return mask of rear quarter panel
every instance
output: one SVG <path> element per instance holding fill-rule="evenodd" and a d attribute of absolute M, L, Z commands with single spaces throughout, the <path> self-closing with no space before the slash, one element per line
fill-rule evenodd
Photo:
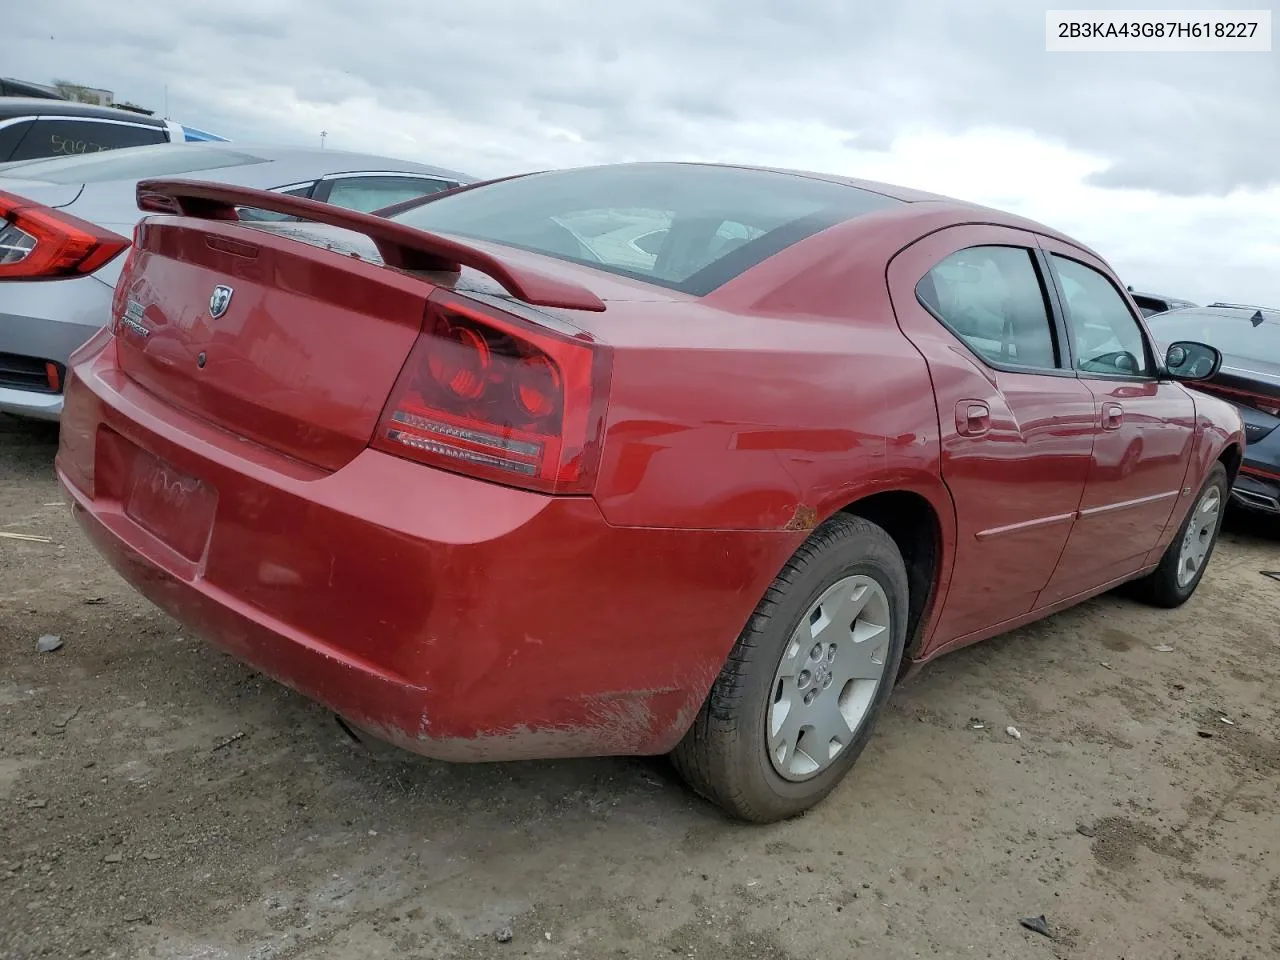
<path fill-rule="evenodd" d="M 863 216 L 811 236 L 752 268 L 704 298 L 664 303 L 610 303 L 608 311 L 593 318 L 616 351 L 598 489 L 600 507 L 611 524 L 796 531 L 798 544 L 812 527 L 853 501 L 882 490 L 909 490 L 927 497 L 947 526 L 955 519 L 940 479 L 938 417 L 925 360 L 898 329 L 888 295 L 884 266 L 900 244 L 917 233 L 918 225 L 905 221 L 900 210 Z"/>
<path fill-rule="evenodd" d="M 698 304 L 625 304 L 631 323 L 607 336 L 615 348 L 612 385 L 596 497 L 607 520 L 617 525 L 796 531 L 796 545 L 818 522 L 860 497 L 888 489 L 914 490 L 934 501 L 940 513 L 950 509 L 938 478 L 938 424 L 928 375 L 921 357 L 899 332 L 881 296 L 851 298 L 849 317 L 839 321 L 813 315 L 765 316 L 729 313 Z M 611 303 L 609 311 L 617 320 L 625 308 Z"/>

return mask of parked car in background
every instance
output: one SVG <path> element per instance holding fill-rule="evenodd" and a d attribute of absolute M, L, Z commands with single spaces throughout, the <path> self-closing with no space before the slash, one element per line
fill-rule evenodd
<path fill-rule="evenodd" d="M 215 134 L 187 125 L 183 125 L 184 142 L 229 142 L 228 138 Z"/>
<path fill-rule="evenodd" d="M 127 110 L 52 98 L 4 97 L 0 99 L 0 164 L 52 157 L 83 154 L 144 145 L 185 142 L 189 139 L 205 139 L 215 136 L 198 130 L 193 138 L 182 124 Z"/>
<path fill-rule="evenodd" d="M 1148 319 L 1153 336 L 1166 343 L 1191 338 L 1213 345 L 1225 356 L 1219 373 L 1196 384 L 1196 389 L 1225 398 L 1239 408 L 1244 422 L 1247 443 L 1241 469 L 1233 488 L 1233 499 L 1245 507 L 1274 515 L 1280 514 L 1280 310 L 1262 307 L 1216 303 L 1208 306 L 1176 310 Z"/>
<path fill-rule="evenodd" d="M 203 179 L 268 189 L 359 210 L 369 210 L 452 187 L 474 179 L 460 173 L 422 164 L 325 149 L 253 148 L 219 142 L 131 148 L 73 157 L 0 165 L 0 412 L 56 420 L 62 408 L 65 367 L 71 352 L 108 319 L 112 292 L 135 222 L 144 215 L 137 206 L 136 181 L 144 177 L 198 173 Z M 261 218 L 280 217 L 263 211 Z"/>
<path fill-rule="evenodd" d="M 140 204 L 172 212 L 142 221 L 116 291 L 110 322 L 72 357 L 56 471 L 94 546 L 139 590 L 199 635 L 338 712 L 348 727 L 436 758 L 465 761 L 668 752 L 695 789 L 746 821 L 780 820 L 813 806 L 843 778 L 865 745 L 901 669 L 1037 619 L 1121 584 L 1167 608 L 1188 600 L 1207 568 L 1244 439 L 1239 412 L 1178 382 L 1215 373 L 1220 355 L 1190 341 L 1158 354 L 1108 264 L 1068 237 L 1029 221 L 907 189 L 814 174 L 675 162 L 559 170 L 462 187 L 379 217 L 227 185 L 168 179 L 139 183 Z M 236 222 L 246 206 L 310 222 Z"/>
<path fill-rule="evenodd" d="M 0 78 L 0 97 L 20 97 L 59 100 L 69 100 L 66 96 L 55 87 L 11 78 Z"/>
<path fill-rule="evenodd" d="M 1134 291 L 1131 286 L 1127 288 L 1131 296 L 1145 317 L 1170 310 L 1196 306 L 1192 301 L 1170 297 L 1163 295 Z"/>

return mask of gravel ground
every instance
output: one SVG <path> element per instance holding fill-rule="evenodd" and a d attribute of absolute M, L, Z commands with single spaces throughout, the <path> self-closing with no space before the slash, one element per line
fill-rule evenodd
<path fill-rule="evenodd" d="M 856 770 L 822 807 L 795 821 L 765 828 L 734 825 L 680 787 L 664 761 L 639 758 L 457 767 L 355 746 L 324 711 L 198 642 L 136 595 L 97 558 L 70 519 L 52 476 L 55 430 L 0 417 L 0 530 L 50 537 L 49 543 L 0 539 L 0 957 L 156 957 L 174 960 L 357 960 L 496 957 L 895 958 L 1274 958 L 1280 923 L 1280 583 L 1259 573 L 1280 567 L 1280 531 L 1236 517 L 1196 598 L 1178 612 L 1153 611 L 1110 596 L 942 660 L 902 689 Z M 1018 919 L 1044 914 L 1052 938 L 1022 928 Z M 60 650 L 36 653 L 42 634 L 60 636 Z"/>

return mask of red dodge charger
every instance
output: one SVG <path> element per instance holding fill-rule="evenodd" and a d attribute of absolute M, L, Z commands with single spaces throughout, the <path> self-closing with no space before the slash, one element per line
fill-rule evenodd
<path fill-rule="evenodd" d="M 911 667 L 1121 585 L 1163 607 L 1187 601 L 1208 564 L 1245 440 L 1235 409 L 1180 383 L 1212 376 L 1222 359 L 1210 346 L 1180 341 L 1159 356 L 1127 291 L 1097 254 L 1049 228 L 993 210 L 887 185 L 792 171 L 675 163 L 600 166 L 487 181 L 368 216 L 278 194 L 173 179 L 139 184 L 139 206 L 154 214 L 139 224 L 107 326 L 77 352 L 68 378 L 57 469 L 77 517 L 99 550 L 140 592 L 217 646 L 331 708 L 353 728 L 434 758 L 464 761 L 669 752 L 692 787 L 743 820 L 776 821 L 817 804 L 854 765 L 893 686 Z M 243 207 L 272 210 L 289 220 L 239 222 Z"/>

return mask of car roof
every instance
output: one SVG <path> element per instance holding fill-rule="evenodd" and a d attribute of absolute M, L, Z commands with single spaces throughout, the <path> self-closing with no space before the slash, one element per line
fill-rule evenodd
<path fill-rule="evenodd" d="M 455 170 L 414 161 L 402 160 L 374 154 L 319 148 L 247 144 L 239 142 L 210 142 L 193 143 L 189 145 L 212 151 L 251 155 L 270 164 L 270 172 L 274 175 L 289 170 L 298 170 L 300 180 L 331 174 L 361 171 L 394 173 L 399 172 L 426 174 L 465 183 L 472 183 L 478 178 Z M 181 176 L 192 179 L 198 178 L 199 170 Z M 279 180 L 278 185 L 285 185 L 293 180 Z M 176 149 L 185 149 L 188 145 L 176 144 Z"/>
<path fill-rule="evenodd" d="M 10 77 L 0 77 L 0 95 L 7 97 L 29 97 L 42 99 L 67 100 L 68 98 L 54 87 L 48 85 L 25 81 Z"/>
<path fill-rule="evenodd" d="M 11 178 L 35 184 L 43 182 L 69 183 L 74 178 L 70 173 L 55 181 L 42 181 L 40 171 L 62 167 L 77 168 L 87 164 L 106 168 L 117 167 L 128 172 L 108 178 L 88 176 L 88 182 L 99 185 L 127 183 L 159 176 L 187 179 L 205 179 L 263 188 L 271 188 L 304 182 L 323 176 L 352 172 L 414 173 L 467 183 L 473 182 L 475 177 L 441 167 L 369 154 L 328 149 L 248 144 L 224 141 L 196 141 L 128 147 L 95 154 L 63 158 L 42 158 L 0 165 L 0 179 Z M 174 173 L 159 173 L 147 169 L 145 158 L 153 156 L 166 159 L 181 156 L 184 152 L 208 163 Z M 240 162 L 226 165 L 228 157 Z"/>
<path fill-rule="evenodd" d="M 1211 316 L 1235 320 L 1280 325 L 1280 309 L 1259 306 L 1215 303 L 1207 306 L 1193 306 L 1167 311 L 1149 318 L 1149 322 L 1164 318 L 1192 316 Z M 1260 314 L 1261 320 L 1255 320 Z"/>
<path fill-rule="evenodd" d="M 147 125 L 162 127 L 166 125 L 163 119 L 133 111 L 67 100 L 27 97 L 2 97 L 0 101 L 0 120 L 29 116 L 66 116 L 127 121 Z"/>

